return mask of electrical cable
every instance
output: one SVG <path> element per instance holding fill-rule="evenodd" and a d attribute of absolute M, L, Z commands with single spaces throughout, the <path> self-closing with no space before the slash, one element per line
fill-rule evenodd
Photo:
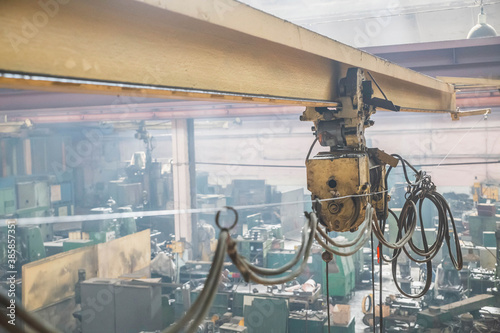
<path fill-rule="evenodd" d="M 374 78 L 371 73 L 367 71 L 368 74 L 375 84 L 385 99 L 386 100 L 388 100 L 387 96 L 385 94 Z"/>
<path fill-rule="evenodd" d="M 141 211 L 136 212 L 114 213 L 107 214 L 107 219 L 132 218 L 138 218 L 158 216 L 165 216 L 181 214 L 213 213 L 219 211 L 222 207 L 216 207 L 212 208 L 177 209 L 171 210 Z M 16 219 L 16 226 L 26 225 L 48 224 L 57 223 L 64 223 L 99 220 L 99 215 L 95 214 L 91 214 L 87 215 L 57 216 L 45 217 L 23 218 Z M 276 207 L 287 205 L 292 205 L 312 202 L 312 200 L 302 200 L 296 201 L 275 203 L 234 206 L 233 208 L 238 210 Z M 323 202 L 334 201 L 349 198 L 360 198 L 388 192 L 386 190 L 377 192 L 349 195 L 332 198 L 321 199 L 318 201 Z M 11 219 L 0 219 L 0 223 L 7 223 Z"/>
<path fill-rule="evenodd" d="M 313 141 L 306 156 L 306 160 L 305 158 L 306 164 L 312 152 L 313 148 L 317 142 L 318 140 L 317 136 Z"/>
<path fill-rule="evenodd" d="M 416 215 L 407 213 L 410 209 L 416 212 L 415 204 L 411 201 L 406 201 L 399 218 L 396 217 L 398 226 L 398 237 L 395 243 L 392 243 L 386 240 L 384 236 L 383 229 L 378 225 L 377 221 L 373 221 L 372 223 L 375 234 L 380 243 L 392 249 L 400 249 L 411 240 L 414 232 L 416 228 Z M 400 228 L 405 220 L 406 220 L 408 228 L 403 236 L 400 235 L 402 229 Z"/>
<path fill-rule="evenodd" d="M 251 167 L 262 168 L 300 168 L 302 169 L 307 167 L 303 165 L 295 165 L 273 164 L 259 164 L 237 163 L 233 163 L 211 162 L 196 162 L 196 164 L 204 165 L 225 166 Z M 422 164 L 418 164 L 419 167 L 446 166 L 452 166 L 473 165 L 496 164 L 500 164 L 499 159 L 494 161 L 472 162 L 441 163 L 441 164 L 436 163 Z"/>
<path fill-rule="evenodd" d="M 185 325 L 190 324 L 186 330 L 187 333 L 195 332 L 197 327 L 208 311 L 216 294 L 228 244 L 229 234 L 228 229 L 224 229 L 221 230 L 216 250 L 214 256 L 213 264 L 212 264 L 203 289 L 194 303 L 182 318 L 168 328 L 163 331 L 163 333 L 171 333 L 183 331 Z"/>
<path fill-rule="evenodd" d="M 330 333 L 331 326 L 330 315 L 330 308 L 329 289 L 329 262 L 325 262 L 326 270 L 326 282 L 327 300 L 327 311 L 328 329 L 328 333 Z"/>
<path fill-rule="evenodd" d="M 365 232 L 367 229 L 369 223 L 365 223 L 364 225 L 353 240 L 344 242 L 336 242 L 335 240 L 328 236 L 328 235 L 325 231 L 320 228 L 318 228 L 318 232 L 327 240 L 327 242 L 336 247 L 343 248 L 354 246 L 354 245 L 359 244 L 359 242 L 364 235 L 366 237 Z"/>
<path fill-rule="evenodd" d="M 382 268 L 383 262 L 382 258 L 383 256 L 382 249 L 382 245 L 379 241 L 378 249 L 379 271 L 379 319 L 380 317 L 379 329 L 380 333 L 383 333 L 384 320 L 383 315 L 383 303 L 382 299 L 383 299 L 382 293 L 383 287 L 383 283 Z"/>
<path fill-rule="evenodd" d="M 240 255 L 238 253 L 236 249 L 236 243 L 232 240 L 230 240 L 228 250 L 229 256 L 244 278 L 246 282 L 252 281 L 264 285 L 270 285 L 281 284 L 292 280 L 301 274 L 307 264 L 307 260 L 309 256 L 317 226 L 317 219 L 316 214 L 313 212 L 309 214 L 306 213 L 310 230 L 306 245 L 303 251 L 303 261 L 299 267 L 284 277 L 272 278 L 266 278 L 259 276 L 257 272 L 262 271 L 262 268 L 256 266 L 249 263 Z M 281 269 L 273 270 L 266 270 L 267 275 L 278 275 L 282 273 Z"/>
<path fill-rule="evenodd" d="M 300 25 L 306 26 L 310 26 L 329 23 L 351 21 L 364 20 L 385 18 L 389 17 L 402 16 L 412 15 L 426 13 L 430 13 L 453 10 L 469 8 L 474 8 L 478 5 L 467 5 L 461 6 L 451 7 L 449 6 L 442 8 L 419 10 L 404 12 L 391 13 L 384 15 L 378 15 L 358 17 L 340 18 L 333 18 L 320 20 L 322 19 L 314 16 L 314 22 L 308 22 Z M 292 22 L 299 23 L 302 21 L 311 21 L 311 18 L 299 18 L 297 19 L 291 19 Z M 500 3 L 499 1 L 484 4 L 484 6 L 494 5 Z"/>
<path fill-rule="evenodd" d="M 333 248 L 328 245 L 328 242 L 336 247 L 339 243 L 335 241 L 326 234 L 322 229 L 318 227 L 315 237 L 319 244 L 327 251 L 333 254 L 341 256 L 348 256 L 352 255 L 360 250 L 364 245 L 368 239 L 369 235 L 371 235 L 372 225 L 372 220 L 374 217 L 374 210 L 370 204 L 367 204 L 366 208 L 364 224 L 365 224 L 362 230 L 359 234 L 357 238 L 361 238 L 361 239 L 354 248 L 348 251 L 344 252 Z M 319 236 L 322 236 L 327 241 L 325 241 Z"/>
<path fill-rule="evenodd" d="M 375 269 L 374 262 L 374 240 L 373 233 L 371 233 L 371 255 L 372 281 L 372 295 L 375 295 L 375 280 L 374 267 Z M 373 304 L 372 312 L 373 328 L 373 332 L 375 333 L 376 331 L 376 316 L 375 305 Z"/>
<path fill-rule="evenodd" d="M 236 209 L 232 207 L 225 207 L 235 213 L 235 221 L 230 228 L 221 227 L 218 221 L 221 211 L 217 211 L 216 224 L 221 230 L 212 265 L 202 291 L 192 306 L 181 319 L 162 332 L 171 333 L 183 331 L 190 333 L 195 332 L 199 324 L 205 317 L 216 295 L 226 252 L 247 282 L 251 281 L 266 285 L 282 284 L 295 278 L 302 272 L 306 265 L 314 239 L 328 252 L 341 256 L 349 256 L 359 251 L 371 236 L 372 254 L 372 291 L 375 296 L 374 257 L 374 234 L 379 239 L 380 267 L 380 318 L 382 322 L 382 260 L 392 261 L 392 272 L 394 281 L 398 290 L 407 297 L 415 298 L 420 297 L 428 291 L 432 278 L 432 265 L 431 260 L 439 250 L 444 240 L 448 247 L 450 258 L 457 269 L 461 269 L 463 264 L 459 241 L 453 217 L 449 206 L 443 196 L 435 191 L 435 187 L 430 178 L 423 171 L 418 171 L 409 163 L 398 155 L 392 155 L 401 161 L 404 176 L 407 183 L 407 190 L 406 201 L 399 218 L 397 218 L 398 232 L 395 243 L 388 242 L 384 236 L 386 217 L 378 223 L 376 211 L 368 202 L 366 206 L 364 225 L 353 241 L 345 242 L 337 242 L 319 227 L 315 210 L 311 213 L 305 213 L 307 220 L 302 233 L 302 244 L 296 256 L 288 263 L 276 269 L 271 269 L 259 267 L 252 264 L 245 258 L 238 254 L 235 241 L 229 236 L 229 230 L 235 226 L 238 220 L 238 215 Z M 397 282 L 396 272 L 397 258 L 403 251 L 411 260 L 427 264 L 427 280 L 424 289 L 418 295 L 409 295 L 402 290 Z M 426 238 L 422 215 L 423 202 L 427 199 L 438 209 L 438 229 L 436 241 L 429 246 Z M 19 316 L 41 333 L 54 332 L 19 306 Z M 423 249 L 415 245 L 412 239 L 413 234 L 416 229 L 417 217 L 420 223 Z M 382 253 L 382 244 L 394 250 L 392 259 L 386 260 Z M 271 276 L 282 274 L 298 263 L 302 259 L 300 266 L 284 277 L 268 278 L 259 275 Z M 451 252 L 451 238 L 449 234 L 449 222 L 453 230 L 456 255 Z M 387 193 L 386 189 L 372 193 L 346 196 L 347 197 L 364 197 L 380 193 Z M 410 181 L 407 168 L 415 172 L 415 182 Z M 416 259 L 409 252 L 406 245 L 418 256 L 425 257 L 425 259 Z M 316 200 L 316 204 L 322 201 L 338 200 L 345 197 L 338 197 L 328 199 Z M 374 332 L 376 324 L 375 305 L 373 311 Z M 383 208 L 395 217 L 395 213 L 388 209 L 385 204 Z M 385 184 L 392 168 L 391 166 L 386 173 Z M 0 296 L 0 300 L 5 304 L 4 294 Z M 346 251 L 342 251 L 332 248 L 329 244 Z M 309 151 L 308 157 L 316 141 L 316 139 Z M 327 266 L 327 289 L 328 287 L 328 264 Z M 305 236 L 309 227 L 308 237 Z"/>
<path fill-rule="evenodd" d="M 302 231 L 302 238 L 301 245 L 295 256 L 291 261 L 284 265 L 278 268 L 273 269 L 254 266 L 253 270 L 257 273 L 263 275 L 275 275 L 280 274 L 285 272 L 294 266 L 299 261 L 301 257 L 304 257 L 306 248 L 306 233 Z M 241 260 L 245 261 L 246 264 L 249 265 L 251 264 L 247 259 L 242 257 Z"/>
<path fill-rule="evenodd" d="M 400 293 L 409 298 L 418 298 L 424 295 L 429 289 L 432 282 L 432 260 L 437 254 L 445 240 L 451 260 L 457 270 L 461 269 L 463 265 L 463 261 L 457 232 L 454 220 L 449 206 L 443 196 L 435 191 L 435 186 L 432 182 L 430 177 L 421 171 L 417 171 L 414 167 L 400 156 L 395 154 L 391 156 L 395 156 L 399 160 L 403 169 L 403 173 L 407 184 L 407 189 L 406 200 L 400 215 L 397 219 L 398 233 L 394 244 L 388 243 L 383 236 L 383 228 L 379 228 L 374 222 L 374 233 L 382 244 L 395 250 L 391 259 L 386 259 L 381 256 L 381 259 L 392 263 L 392 273 L 395 284 Z M 425 285 L 421 292 L 415 295 L 411 295 L 402 290 L 397 281 L 397 258 L 403 251 L 410 260 L 419 263 L 426 263 L 428 273 Z M 438 224 L 436 240 L 433 244 L 429 245 L 425 233 L 425 227 L 423 221 L 423 202 L 426 200 L 430 201 L 436 208 L 438 212 Z M 421 237 L 423 248 L 418 247 L 414 242 L 412 236 L 406 238 L 415 231 L 417 218 L 420 225 Z M 449 223 L 453 230 L 456 255 L 452 254 L 449 230 Z M 407 168 L 415 172 L 415 180 L 413 183 L 410 179 Z M 418 256 L 424 259 L 420 259 L 416 258 L 410 253 L 409 248 Z M 386 176 L 386 185 L 389 174 L 393 167 L 389 167 Z M 388 211 L 394 216 L 396 215 L 390 210 Z"/>

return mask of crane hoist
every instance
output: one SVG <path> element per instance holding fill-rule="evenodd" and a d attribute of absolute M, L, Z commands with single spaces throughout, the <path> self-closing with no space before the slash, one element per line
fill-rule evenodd
<path fill-rule="evenodd" d="M 377 148 L 367 148 L 364 134 L 365 129 L 373 125 L 374 121 L 369 118 L 375 113 L 378 106 L 399 112 L 399 107 L 387 100 L 373 97 L 372 81 L 366 79 L 363 69 L 358 68 L 349 68 L 346 76 L 339 81 L 339 107 L 308 107 L 300 117 L 300 121 L 314 121 L 312 129 L 316 137 L 316 141 L 322 146 L 329 147 L 329 151 L 320 152 L 312 158 L 308 156 L 306 160 L 308 189 L 312 194 L 312 199 L 338 199 L 320 201 L 320 207 L 315 207 L 319 216 L 319 221 L 325 225 L 329 231 L 356 231 L 364 220 L 366 207 L 369 202 L 376 210 L 377 218 L 383 219 L 387 216 L 386 203 L 389 198 L 385 190 L 386 186 L 385 182 L 386 164 L 396 168 L 399 160 Z"/>
<path fill-rule="evenodd" d="M 384 93 L 370 73 L 359 68 L 349 68 L 345 77 L 340 79 L 338 86 L 338 107 L 307 107 L 299 120 L 315 122 L 312 129 L 316 138 L 313 145 L 318 141 L 321 146 L 330 147 L 328 151 L 319 152 L 316 156 L 310 157 L 312 146 L 306 159 L 307 175 L 307 184 L 313 200 L 320 199 L 315 208 L 318 213 L 319 220 L 328 230 L 337 232 L 356 231 L 365 219 L 365 212 L 368 202 L 376 211 L 376 215 L 379 220 L 385 220 L 388 214 L 387 203 L 391 197 L 387 194 L 386 173 L 386 166 L 397 167 L 398 159 L 377 148 L 367 148 L 364 134 L 366 129 L 375 123 L 370 118 L 376 111 L 376 107 L 398 112 L 402 108 L 386 98 L 373 97 L 374 91 L 372 86 L 373 82 L 385 97 Z M 459 115 L 471 115 L 490 112 L 485 110 L 451 112 L 453 121 L 459 119 Z"/>

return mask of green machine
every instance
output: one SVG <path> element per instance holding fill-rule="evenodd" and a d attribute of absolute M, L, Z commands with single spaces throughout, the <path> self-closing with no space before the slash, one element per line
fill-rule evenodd
<path fill-rule="evenodd" d="M 0 216 L 7 216 L 15 213 L 16 207 L 16 199 L 15 192 L 14 188 L 8 187 L 10 188 L 0 188 Z"/>
<path fill-rule="evenodd" d="M 20 273 L 22 265 L 47 257 L 43 243 L 41 229 L 36 226 L 15 226 L 15 232 L 16 258 L 16 270 Z M 8 262 L 8 246 L 9 242 L 8 229 L 7 227 L 0 227 L 0 262 L 2 266 L 6 266 Z"/>
<path fill-rule="evenodd" d="M 329 296 L 338 300 L 343 301 L 350 298 L 353 290 L 355 289 L 356 279 L 355 268 L 353 258 L 352 256 L 345 257 L 334 255 L 335 262 L 338 269 L 334 271 L 333 262 L 329 263 L 330 267 L 328 276 L 329 280 Z M 317 255 L 317 259 L 322 261 L 322 272 L 321 276 L 319 271 L 317 276 L 325 277 L 326 267 L 326 263 L 321 259 L 321 255 Z M 321 280 L 325 296 L 326 294 L 326 281 L 323 277 Z M 313 264 L 315 261 L 315 257 L 313 257 Z"/>
<path fill-rule="evenodd" d="M 296 251 L 292 250 L 282 249 L 276 250 L 271 250 L 267 253 L 266 268 L 270 268 L 274 269 L 278 268 L 291 261 L 296 255 Z M 300 283 L 304 283 L 307 278 L 303 278 L 303 274 L 297 278 Z M 284 277 L 289 273 L 287 272 L 280 274 L 275 277 Z M 290 270 L 294 270 L 300 266 L 300 263 L 298 263 Z M 306 270 L 310 268 L 306 267 Z"/>
<path fill-rule="evenodd" d="M 238 251 L 244 256 L 251 262 L 259 266 L 264 267 L 266 266 L 267 259 L 267 255 L 271 248 L 273 240 L 273 232 L 275 231 L 270 228 L 262 227 L 254 227 L 245 235 L 243 239 L 238 239 Z"/>
<path fill-rule="evenodd" d="M 93 245 L 96 243 L 92 240 L 72 239 L 68 239 L 70 240 L 66 240 L 63 242 L 63 246 L 62 248 L 63 252 L 91 245 Z"/>
<path fill-rule="evenodd" d="M 90 240 L 94 241 L 94 243 L 102 243 L 110 240 L 128 235 L 136 232 L 137 230 L 135 219 L 133 217 L 129 217 L 114 219 L 106 218 L 106 215 L 113 213 L 112 209 L 108 207 L 98 207 L 91 210 L 91 214 L 98 214 L 103 215 L 101 219 L 95 220 L 83 221 L 82 226 L 82 232 L 88 233 Z M 117 213 L 125 213 L 132 212 L 131 207 L 127 206 L 118 208 Z"/>
<path fill-rule="evenodd" d="M 334 258 L 335 260 L 329 263 L 329 295 L 340 300 L 349 299 L 351 294 L 355 287 L 356 283 L 356 270 L 353 256 L 344 257 L 335 255 Z M 323 294 L 326 294 L 326 264 L 321 257 L 321 252 L 313 252 L 305 269 L 305 270 L 297 279 L 301 284 L 312 277 L 318 283 L 320 283 L 323 289 Z M 296 254 L 294 250 L 273 250 L 268 252 L 267 257 L 267 268 L 276 268 L 282 266 L 293 259 Z M 358 251 L 357 257 L 362 257 L 362 251 Z M 292 269 L 298 268 L 299 264 L 296 264 Z M 284 273 L 283 276 L 288 273 Z"/>
<path fill-rule="evenodd" d="M 209 315 L 213 315 L 217 314 L 220 317 L 227 312 L 228 312 L 229 308 L 230 299 L 232 295 L 231 293 L 227 292 L 221 292 L 217 293 L 209 311 Z M 193 290 L 190 297 L 191 299 L 191 303 L 193 303 L 197 298 L 201 292 L 201 290 Z"/>
<path fill-rule="evenodd" d="M 118 219 L 119 227 L 117 231 L 118 231 L 118 235 L 115 237 L 121 237 L 132 234 L 136 232 L 137 232 L 137 228 L 135 220 L 133 217 L 124 217 L 126 218 L 122 218 Z M 132 208 L 129 206 L 125 206 L 127 207 L 122 207 L 118 208 L 118 213 L 127 213 L 132 212 Z"/>
<path fill-rule="evenodd" d="M 244 306 L 244 321 L 245 325 L 248 329 L 248 333 L 259 333 L 263 332 L 282 333 L 288 333 L 288 323 L 289 313 L 287 301 L 286 299 L 270 297 L 254 297 L 249 305 Z"/>
<path fill-rule="evenodd" d="M 496 216 L 470 216 L 468 217 L 470 233 L 472 242 L 476 245 L 483 245 L 483 234 L 485 231 L 494 232 L 496 229 L 496 224 L 499 220 L 500 222 L 500 218 L 497 214 Z"/>

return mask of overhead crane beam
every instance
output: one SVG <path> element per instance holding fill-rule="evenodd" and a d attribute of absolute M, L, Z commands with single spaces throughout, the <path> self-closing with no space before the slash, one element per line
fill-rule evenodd
<path fill-rule="evenodd" d="M 233 0 L 44 0 L 40 1 L 18 0 L 5 0 L 0 3 L 0 23 L 3 32 L 0 36 L 0 87 L 8 88 L 129 95 L 144 97 L 187 98 L 315 106 L 336 105 L 338 100 L 337 84 L 349 67 L 358 67 L 370 72 L 390 99 L 404 110 L 438 110 L 446 112 L 455 111 L 455 93 L 452 85 L 415 72 L 270 15 Z"/>

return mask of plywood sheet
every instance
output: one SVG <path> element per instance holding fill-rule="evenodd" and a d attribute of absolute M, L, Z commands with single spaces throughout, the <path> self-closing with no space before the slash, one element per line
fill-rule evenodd
<path fill-rule="evenodd" d="M 22 281 L 23 304 L 31 312 L 59 302 L 75 295 L 75 285 L 78 280 L 78 269 L 85 269 L 87 279 L 94 277 L 109 278 L 114 278 L 143 269 L 149 266 L 151 257 L 150 240 L 150 231 L 146 230 L 141 232 L 126 236 L 109 242 L 77 249 L 62 253 L 24 265 Z"/>
<path fill-rule="evenodd" d="M 128 274 L 149 266 L 151 258 L 150 229 L 120 238 L 106 243 L 98 244 L 98 277 L 103 278 L 117 278 L 124 274 Z"/>
<path fill-rule="evenodd" d="M 27 310 L 32 311 L 56 303 L 74 295 L 75 285 L 78 280 L 78 269 L 85 269 L 87 278 L 89 278 L 97 276 L 97 246 L 89 246 L 62 253 L 24 265 L 22 269 L 22 301 Z"/>

